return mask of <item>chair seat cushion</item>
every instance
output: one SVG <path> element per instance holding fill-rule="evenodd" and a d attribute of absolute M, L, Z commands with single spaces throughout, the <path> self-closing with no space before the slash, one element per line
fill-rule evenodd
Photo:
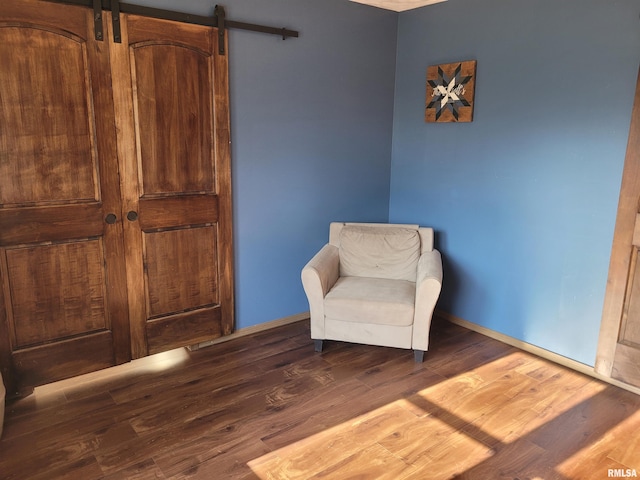
<path fill-rule="evenodd" d="M 325 314 L 327 318 L 344 321 L 399 326 L 413 325 L 415 298 L 415 283 L 405 280 L 395 280 L 365 277 L 340 277 L 325 298 L 324 303 Z"/>

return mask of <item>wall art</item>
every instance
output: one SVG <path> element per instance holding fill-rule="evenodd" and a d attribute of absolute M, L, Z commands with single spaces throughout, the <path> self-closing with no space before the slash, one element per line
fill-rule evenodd
<path fill-rule="evenodd" d="M 476 71 L 476 60 L 429 66 L 427 70 L 425 122 L 471 122 L 473 118 L 473 113 Z"/>

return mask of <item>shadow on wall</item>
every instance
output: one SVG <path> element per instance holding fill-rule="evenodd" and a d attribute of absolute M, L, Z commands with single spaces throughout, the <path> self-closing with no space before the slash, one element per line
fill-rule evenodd
<path fill-rule="evenodd" d="M 439 250 L 442 256 L 443 277 L 442 290 L 436 308 L 450 314 L 454 314 L 459 310 L 456 304 L 456 300 L 461 298 L 461 283 L 462 270 L 460 266 L 447 254 L 448 250 L 447 245 L 447 232 L 435 230 L 434 235 L 434 247 Z"/>
<path fill-rule="evenodd" d="M 537 306 L 531 303 L 530 295 L 526 294 L 529 288 L 527 279 L 520 279 L 509 276 L 509 259 L 520 258 L 510 250 L 511 246 L 505 246 L 500 249 L 488 251 L 479 248 L 477 255 L 482 256 L 474 266 L 467 265 L 470 259 L 461 259 L 450 254 L 448 232 L 435 231 L 435 248 L 442 253 L 443 275 L 442 291 L 436 309 L 464 320 L 526 342 L 527 324 L 532 315 L 537 315 Z M 508 273 L 496 277 L 492 269 L 497 269 Z M 474 249 L 473 241 L 469 240 L 469 249 Z M 488 323 L 487 319 L 497 319 Z M 478 269 L 478 264 L 483 267 Z"/>

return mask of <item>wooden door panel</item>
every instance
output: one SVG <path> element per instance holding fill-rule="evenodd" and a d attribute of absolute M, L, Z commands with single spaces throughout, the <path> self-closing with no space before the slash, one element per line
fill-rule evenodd
<path fill-rule="evenodd" d="M 638 249 L 635 245 L 632 257 L 630 275 L 630 283 L 625 303 L 618 341 L 619 342 L 640 350 L 640 262 L 638 262 Z"/>
<path fill-rule="evenodd" d="M 14 374 L 19 380 L 18 387 L 36 386 L 71 377 L 113 366 L 116 361 L 114 357 L 114 336 L 112 331 L 104 331 L 67 339 L 36 347 L 20 349 L 13 353 L 13 364 Z"/>
<path fill-rule="evenodd" d="M 182 346 L 195 344 L 213 339 L 229 333 L 224 331 L 221 306 L 217 305 L 212 307 L 200 309 L 195 311 L 166 316 L 148 321 L 146 325 L 149 355 L 158 353 Z"/>
<path fill-rule="evenodd" d="M 102 245 L 100 239 L 90 241 L 51 245 L 32 246 L 7 250 L 7 282 L 11 292 L 15 347 L 20 348 L 46 343 L 85 333 L 106 330 L 108 326 L 106 306 L 105 277 Z"/>
<path fill-rule="evenodd" d="M 640 386 L 640 348 L 636 345 L 629 345 L 622 343 L 618 343 L 616 347 L 611 377 L 615 379 L 620 380 L 631 385 Z"/>
<path fill-rule="evenodd" d="M 25 390 L 36 385 L 130 360 L 126 280 L 121 220 L 109 225 L 104 219 L 110 212 L 119 217 L 121 200 L 117 163 L 114 111 L 111 84 L 109 43 L 94 40 L 92 11 L 86 8 L 28 0 L 0 2 L 0 176 L 0 361 L 9 391 Z"/>
<path fill-rule="evenodd" d="M 620 342 L 616 346 L 616 351 L 611 372 L 611 377 L 637 387 L 640 386 L 640 348 L 636 345 L 629 345 Z"/>
<path fill-rule="evenodd" d="M 633 385 L 640 386 L 640 263 L 638 259 L 640 252 L 640 214 L 635 214 L 635 223 L 631 239 L 629 271 L 626 277 L 628 284 L 625 295 L 622 313 L 611 373 L 611 377 Z"/>
<path fill-rule="evenodd" d="M 86 45 L 81 38 L 59 30 L 45 30 L 38 27 L 6 26 L 0 29 L 0 63 L 3 67 L 0 76 L 3 94 L 0 98 L 0 124 L 12 127 L 0 129 L 0 146 L 4 161 L 0 163 L 0 177 L 13 179 L 0 189 L 0 203 L 6 206 L 30 203 L 49 203 L 82 199 L 96 201 L 98 193 L 94 135 L 95 125 L 90 107 Z M 73 175 L 75 182 L 67 181 Z"/>
<path fill-rule="evenodd" d="M 144 126 L 144 132 L 140 131 L 137 139 L 140 145 L 139 166 L 142 181 L 140 187 L 143 196 L 193 192 L 214 192 L 212 125 L 213 121 L 210 74 L 210 54 L 184 46 L 143 42 L 134 46 L 131 53 L 136 120 L 136 124 Z"/>
<path fill-rule="evenodd" d="M 218 274 L 216 261 L 217 257 L 216 234 L 214 226 L 165 231 L 143 234 L 146 271 L 146 282 L 148 294 L 148 319 L 160 316 L 214 305 L 219 302 L 217 294 L 217 280 Z M 204 264 L 208 268 L 200 268 Z"/>

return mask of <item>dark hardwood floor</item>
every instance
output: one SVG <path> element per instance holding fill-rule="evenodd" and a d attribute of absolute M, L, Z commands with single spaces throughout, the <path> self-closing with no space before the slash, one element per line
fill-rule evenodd
<path fill-rule="evenodd" d="M 0 441 L 0 479 L 160 479 L 177 478 L 218 479 L 447 479 L 605 479 L 613 475 L 640 473 L 640 397 L 439 319 L 434 319 L 430 349 L 423 364 L 415 364 L 411 351 L 326 341 L 323 354 L 314 353 L 307 320 L 191 352 L 180 349 L 37 389 L 33 395 L 8 403 L 3 437 Z"/>

